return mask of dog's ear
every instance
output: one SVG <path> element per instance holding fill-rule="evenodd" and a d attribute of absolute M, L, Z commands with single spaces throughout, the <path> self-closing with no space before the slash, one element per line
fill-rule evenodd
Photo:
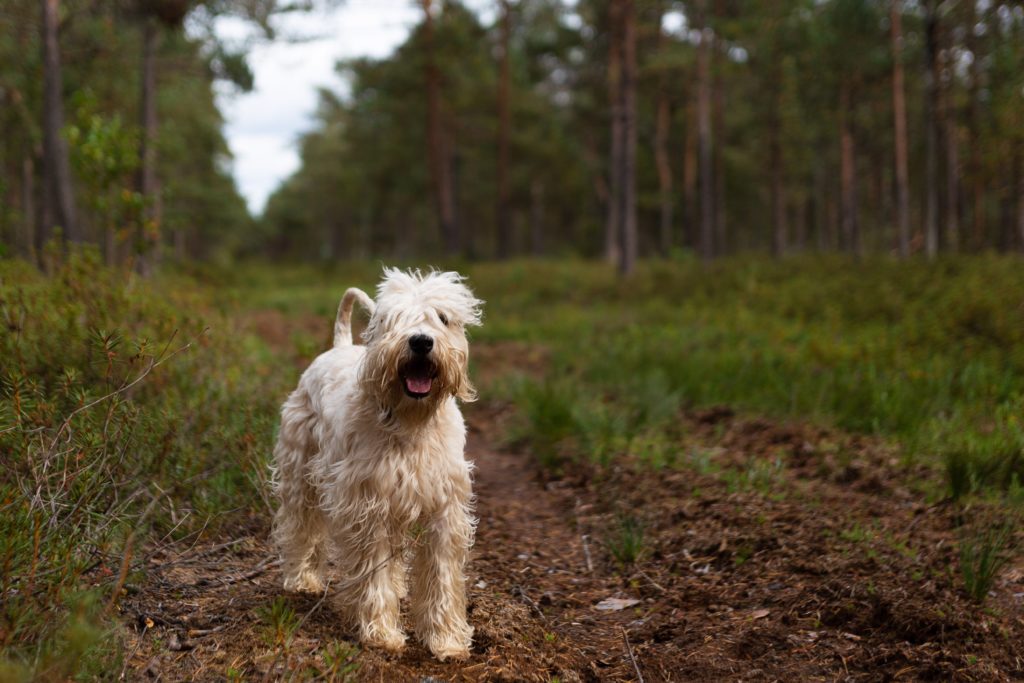
<path fill-rule="evenodd" d="M 469 377 L 468 356 L 468 352 L 456 352 L 455 363 L 457 370 L 454 374 L 451 385 L 451 394 L 461 401 L 467 403 L 477 401 L 477 392 Z"/>
<path fill-rule="evenodd" d="M 456 388 L 455 395 L 459 400 L 466 403 L 475 402 L 478 398 L 476 390 L 468 378 L 468 374 L 464 374 L 464 375 Z"/>

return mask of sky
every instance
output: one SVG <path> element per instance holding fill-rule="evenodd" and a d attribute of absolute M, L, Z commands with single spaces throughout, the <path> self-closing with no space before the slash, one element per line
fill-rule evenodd
<path fill-rule="evenodd" d="M 249 63 L 255 77 L 255 89 L 242 95 L 225 85 L 218 89 L 219 106 L 226 119 L 225 134 L 234 158 L 233 167 L 236 183 L 254 215 L 261 213 L 267 198 L 279 184 L 299 167 L 297 142 L 300 135 L 311 128 L 321 86 L 344 93 L 345 84 L 334 68 L 338 60 L 364 56 L 381 58 L 388 55 L 403 42 L 423 12 L 414 0 L 345 0 L 336 9 L 286 15 L 275 18 L 274 28 L 285 40 L 256 44 L 249 53 Z M 240 19 L 220 18 L 214 28 L 221 39 L 239 41 L 256 34 L 252 27 Z M 488 2 L 481 1 L 466 3 L 486 13 Z"/>

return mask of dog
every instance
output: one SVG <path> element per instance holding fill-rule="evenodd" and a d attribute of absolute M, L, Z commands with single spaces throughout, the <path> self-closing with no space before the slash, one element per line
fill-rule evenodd
<path fill-rule="evenodd" d="M 281 555 L 284 589 L 291 591 L 324 592 L 334 587 L 339 611 L 358 629 L 361 642 L 397 653 L 405 646 L 399 602 L 407 595 L 407 573 L 411 573 L 410 614 L 417 637 L 439 660 L 468 658 L 473 631 L 467 621 L 464 566 L 475 535 L 470 463 L 465 459 L 465 426 L 457 401 L 475 401 L 476 394 L 469 378 L 467 328 L 481 324 L 482 305 L 456 272 L 386 270 L 374 300 L 357 288 L 348 289 L 341 300 L 335 322 L 333 347 L 313 360 L 282 407 L 281 427 L 274 452 L 273 487 L 280 504 L 274 519 L 272 537 Z M 361 345 L 353 345 L 350 316 L 356 300 L 371 314 Z M 331 560 L 343 579 L 331 587 L 326 574 Z"/>

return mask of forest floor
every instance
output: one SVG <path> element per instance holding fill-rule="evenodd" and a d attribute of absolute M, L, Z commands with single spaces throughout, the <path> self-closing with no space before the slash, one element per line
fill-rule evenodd
<path fill-rule="evenodd" d="M 485 397 L 467 409 L 469 459 L 476 463 L 478 534 L 468 571 L 469 617 L 476 630 L 471 658 L 466 662 L 438 663 L 413 638 L 400 656 L 349 645 L 356 635 L 340 626 L 328 599 L 284 593 L 272 550 L 267 543 L 269 514 L 254 516 L 216 541 L 153 555 L 144 581 L 131 586 L 120 604 L 129 635 L 122 676 L 130 680 L 611 681 L 768 680 L 1011 680 L 1024 678 L 1024 564 L 1018 560 L 1003 571 L 983 608 L 966 597 L 954 575 L 958 559 L 959 507 L 927 503 L 913 480 L 935 474 L 902 467 L 885 442 L 803 424 L 738 415 L 728 408 L 681 411 L 689 457 L 684 465 L 656 470 L 627 459 L 601 470 L 589 465 L 568 466 L 556 475 L 541 469 L 528 451 L 505 441 L 512 405 Z M 474 347 L 481 375 L 500 375 L 510 366 L 543 373 L 543 354 L 523 345 L 481 344 Z M 273 347 L 287 342 L 273 316 L 256 321 L 255 328 Z"/>

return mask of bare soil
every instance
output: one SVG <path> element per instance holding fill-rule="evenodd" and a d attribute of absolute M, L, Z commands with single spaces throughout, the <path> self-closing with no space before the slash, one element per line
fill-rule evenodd
<path fill-rule="evenodd" d="M 571 465 L 557 479 L 539 471 L 529 453 L 501 443 L 511 406 L 484 402 L 467 410 L 470 436 L 467 456 L 476 463 L 479 528 L 469 571 L 470 619 L 476 630 L 472 656 L 467 662 L 437 663 L 413 638 L 402 655 L 362 649 L 354 658 L 354 681 L 695 681 L 707 680 L 828 681 L 938 680 L 997 681 L 1024 679 L 1024 564 L 1018 562 L 1003 571 L 984 607 L 972 602 L 959 586 L 957 542 L 965 521 L 983 523 L 987 511 L 926 503 L 919 483 L 935 475 L 925 469 L 907 470 L 885 443 L 813 427 L 740 417 L 723 408 L 680 415 L 679 463 L 655 470 L 625 456 L 610 470 Z M 326 646 L 355 637 L 340 624 L 327 599 L 283 593 L 267 536 L 268 518 L 256 515 L 220 541 L 155 555 L 141 585 L 133 585 L 120 603 L 129 635 L 125 677 L 132 680 L 225 680 L 232 671 L 242 680 L 306 680 L 324 675 Z M 625 518 L 637 519 L 643 535 L 643 554 L 634 564 L 618 563 L 609 551 Z M 286 647 L 278 647 L 264 611 L 280 597 L 301 621 Z M 485 349 L 478 361 L 484 374 L 491 364 Z M 489 358 L 508 357 L 509 348 Z"/>

